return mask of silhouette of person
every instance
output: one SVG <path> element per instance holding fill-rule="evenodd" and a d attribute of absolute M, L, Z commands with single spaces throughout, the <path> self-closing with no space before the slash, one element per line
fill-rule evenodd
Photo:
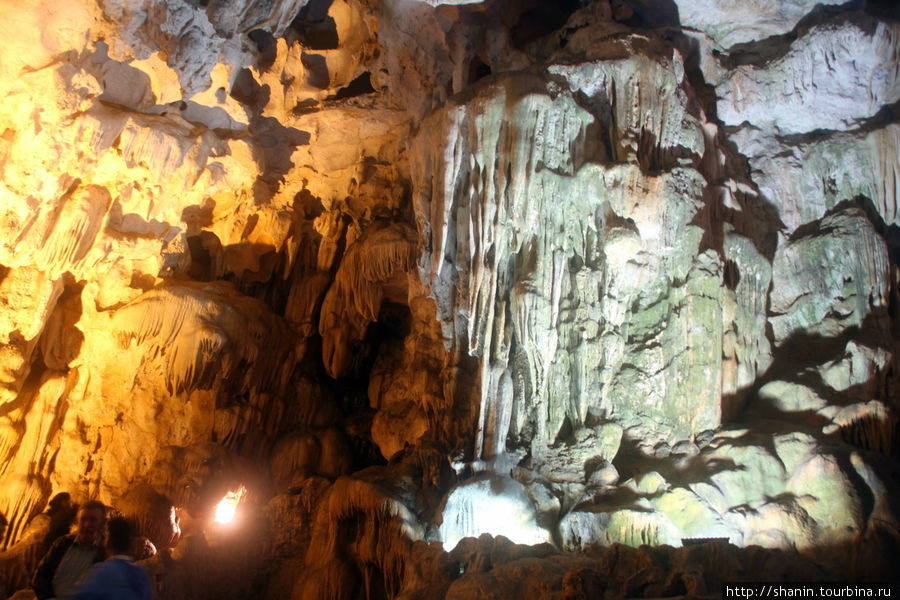
<path fill-rule="evenodd" d="M 56 495 L 50 500 L 48 508 L 44 513 L 49 519 L 49 529 L 43 540 L 42 555 L 46 552 L 56 539 L 70 533 L 71 527 L 75 521 L 78 510 L 78 506 L 72 502 L 69 492 L 61 492 Z"/>

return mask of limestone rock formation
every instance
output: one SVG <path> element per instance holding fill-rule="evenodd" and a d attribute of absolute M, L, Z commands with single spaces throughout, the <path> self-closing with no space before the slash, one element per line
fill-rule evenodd
<path fill-rule="evenodd" d="M 727 580 L 813 581 L 897 579 L 891 560 L 900 553 L 900 434 L 900 208 L 900 16 L 889 2 L 587 0 L 551 3 L 534 0 L 44 1 L 0 4 L 0 508 L 11 524 L 0 544 L 0 570 L 20 588 L 34 559 L 36 517 L 53 494 L 68 490 L 79 503 L 97 497 L 133 519 L 161 553 L 144 563 L 162 598 L 538 598 L 715 596 Z M 216 504 L 229 494 L 243 499 L 231 524 L 214 522 Z"/>
<path fill-rule="evenodd" d="M 855 128 L 862 120 L 874 116 L 882 107 L 897 102 L 900 92 L 895 65 L 898 59 L 897 24 L 881 22 L 863 13 L 845 13 L 810 28 L 777 58 L 766 56 L 767 61 L 760 66 L 752 62 L 737 65 L 717 88 L 719 97 L 717 114 L 725 125 L 739 125 L 746 122 L 764 131 L 783 135 L 798 134 L 823 129 L 840 131 Z M 817 68 L 825 71 L 820 77 Z"/>

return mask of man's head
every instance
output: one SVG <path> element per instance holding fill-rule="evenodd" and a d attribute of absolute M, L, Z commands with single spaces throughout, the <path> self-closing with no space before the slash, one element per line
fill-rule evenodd
<path fill-rule="evenodd" d="M 61 492 L 54 496 L 49 503 L 49 510 L 51 513 L 66 512 L 64 513 L 74 512 L 75 507 L 72 502 L 70 494 L 66 492 Z"/>
<path fill-rule="evenodd" d="M 107 524 L 107 549 L 111 555 L 127 555 L 131 554 L 132 528 L 128 520 L 122 517 L 113 517 Z"/>
<path fill-rule="evenodd" d="M 78 515 L 78 523 L 77 542 L 82 545 L 93 545 L 98 542 L 106 522 L 106 508 L 104 504 L 98 501 L 89 501 L 82 506 Z"/>

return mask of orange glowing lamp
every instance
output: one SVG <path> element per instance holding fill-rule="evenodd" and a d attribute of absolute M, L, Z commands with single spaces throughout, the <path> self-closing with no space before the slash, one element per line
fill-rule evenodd
<path fill-rule="evenodd" d="M 228 491 L 216 507 L 214 521 L 218 523 L 227 524 L 233 520 L 238 506 L 247 490 L 242 484 L 236 489 L 232 491 Z"/>

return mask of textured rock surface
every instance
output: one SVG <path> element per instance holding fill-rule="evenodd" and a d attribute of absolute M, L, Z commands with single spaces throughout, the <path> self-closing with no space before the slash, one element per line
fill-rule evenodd
<path fill-rule="evenodd" d="M 725 125 L 739 125 L 746 122 L 764 131 L 785 135 L 811 132 L 818 129 L 835 130 L 853 129 L 864 119 L 875 115 L 883 106 L 895 103 L 900 97 L 897 67 L 900 49 L 897 24 L 880 22 L 866 14 L 846 13 L 812 27 L 787 48 L 783 55 L 760 64 L 739 65 L 729 73 L 727 81 L 717 87 L 717 114 Z"/>
<path fill-rule="evenodd" d="M 717 0 L 695 2 L 676 0 L 678 19 L 681 25 L 704 32 L 723 48 L 730 48 L 738 44 L 753 42 L 790 32 L 805 17 L 814 11 L 819 3 L 811 0 L 762 0 L 746 2 L 736 5 L 730 2 Z M 830 3 L 821 3 L 826 6 Z"/>
<path fill-rule="evenodd" d="M 11 524 L 0 546 L 0 568 L 20 587 L 33 563 L 39 514 L 52 494 L 68 490 L 78 502 L 97 497 L 134 518 L 162 552 L 146 565 L 164 598 L 534 598 L 714 596 L 726 580 L 890 579 L 900 547 L 898 400 L 900 285 L 898 128 L 900 17 L 887 2 L 820 4 L 798 0 L 550 3 L 531 0 L 100 1 L 0 3 L 0 508 Z M 233 527 L 211 523 L 215 502 L 242 484 L 249 490 Z M 687 546 L 689 538 L 728 538 L 725 542 Z"/>
<path fill-rule="evenodd" d="M 813 224 L 779 249 L 773 262 L 772 292 L 770 296 L 770 319 L 776 345 L 784 342 L 788 337 L 800 335 L 829 338 L 837 337 L 848 327 L 861 328 L 868 320 L 877 330 L 888 330 L 883 318 L 887 308 L 889 291 L 889 257 L 883 239 L 875 233 L 871 223 L 861 210 L 837 212 Z"/>

